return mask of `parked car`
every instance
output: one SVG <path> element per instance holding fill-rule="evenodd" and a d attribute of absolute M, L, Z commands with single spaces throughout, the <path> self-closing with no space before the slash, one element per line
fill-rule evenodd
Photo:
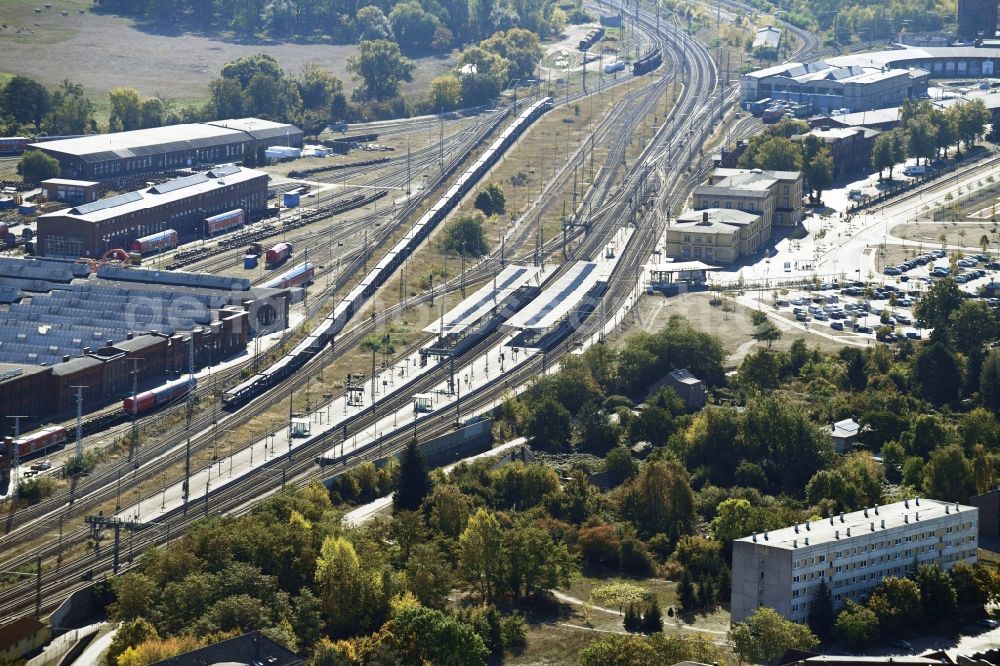
<path fill-rule="evenodd" d="M 788 307 L 790 304 L 790 302 L 786 300 L 779 300 L 775 302 L 775 307 Z"/>
<path fill-rule="evenodd" d="M 862 325 L 856 325 L 854 329 L 854 333 L 865 334 L 869 334 L 873 333 L 873 329 L 871 327 Z"/>
<path fill-rule="evenodd" d="M 814 319 L 817 321 L 828 321 L 830 317 L 827 313 L 819 312 L 814 314 Z"/>
<path fill-rule="evenodd" d="M 908 331 L 905 333 L 905 337 L 909 339 L 916 340 L 921 338 L 920 333 L 917 331 Z"/>
<path fill-rule="evenodd" d="M 901 314 L 896 314 L 894 318 L 897 323 L 905 325 L 909 325 L 913 322 L 908 316 Z"/>
<path fill-rule="evenodd" d="M 52 463 L 47 460 L 43 460 L 35 462 L 31 466 L 31 470 L 41 471 L 50 469 L 52 467 Z"/>
<path fill-rule="evenodd" d="M 840 331 L 844 331 L 844 325 L 842 321 L 835 320 L 830 322 L 830 328 L 834 330 Z"/>
<path fill-rule="evenodd" d="M 993 261 L 985 264 L 985 268 L 991 270 L 1000 270 L 1000 262 Z"/>
<path fill-rule="evenodd" d="M 802 322 L 807 322 L 809 321 L 809 317 L 804 313 L 802 312 L 798 312 L 795 317 L 797 321 Z"/>
<path fill-rule="evenodd" d="M 893 276 L 897 276 L 901 274 L 900 269 L 895 267 L 890 266 L 885 268 L 883 272 L 886 275 Z"/>

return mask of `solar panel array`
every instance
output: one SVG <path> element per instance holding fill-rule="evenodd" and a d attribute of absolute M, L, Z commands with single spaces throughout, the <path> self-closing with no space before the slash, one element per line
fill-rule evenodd
<path fill-rule="evenodd" d="M 95 350 L 110 341 L 121 342 L 131 334 L 141 335 L 154 331 L 168 335 L 210 324 L 216 316 L 216 310 L 227 303 L 224 295 L 192 292 L 174 293 L 147 288 L 79 284 L 61 285 L 47 293 L 35 294 L 0 311 L 0 362 L 24 364 L 51 365 L 61 362 L 64 356 L 81 356 L 85 347 Z"/>
<path fill-rule="evenodd" d="M 142 195 L 138 192 L 130 192 L 98 200 L 90 203 L 74 207 L 68 212 L 75 215 L 84 215 L 101 210 L 120 206 L 125 204 L 134 202 L 142 199 Z"/>

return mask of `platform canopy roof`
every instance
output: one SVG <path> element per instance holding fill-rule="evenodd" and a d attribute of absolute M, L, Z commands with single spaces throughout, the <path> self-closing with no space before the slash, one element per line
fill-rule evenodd
<path fill-rule="evenodd" d="M 530 303 L 508 320 L 507 325 L 513 328 L 541 330 L 550 328 L 576 307 L 580 302 L 594 287 L 601 277 L 597 263 L 580 261 L 575 263 L 569 270 L 559 277 Z"/>
<path fill-rule="evenodd" d="M 504 304 L 507 299 L 518 290 L 529 283 L 537 276 L 539 269 L 535 267 L 527 267 L 512 264 L 508 266 L 474 293 L 444 315 L 443 321 L 440 317 L 425 328 L 424 332 L 442 335 L 461 333 L 487 315 L 495 306 Z"/>

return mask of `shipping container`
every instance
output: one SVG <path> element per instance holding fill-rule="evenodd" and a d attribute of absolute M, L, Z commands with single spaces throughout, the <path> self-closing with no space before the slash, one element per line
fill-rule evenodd
<path fill-rule="evenodd" d="M 292 245 L 288 243 L 279 243 L 267 251 L 265 257 L 265 262 L 269 267 L 273 267 L 279 265 L 290 257 L 292 253 Z"/>
<path fill-rule="evenodd" d="M 244 269 L 248 269 L 247 270 L 256 268 L 258 264 L 259 255 L 255 254 L 248 254 L 244 256 Z"/>
<path fill-rule="evenodd" d="M 9 196 L 2 196 L 0 199 L 0 210 L 11 210 L 17 207 L 17 203 L 13 197 Z"/>
<path fill-rule="evenodd" d="M 283 203 L 285 208 L 290 208 L 297 207 L 300 203 L 300 192 L 297 190 L 293 191 L 284 193 L 283 198 Z"/>
<path fill-rule="evenodd" d="M 206 236 L 213 236 L 220 233 L 224 233 L 239 227 L 243 225 L 245 221 L 244 209 L 241 208 L 226 212 L 206 218 L 205 223 L 205 230 Z"/>
<path fill-rule="evenodd" d="M 18 214 L 26 216 L 33 215 L 37 212 L 37 208 L 36 204 L 32 203 L 22 203 L 18 209 Z"/>
<path fill-rule="evenodd" d="M 172 229 L 168 229 L 161 232 L 140 238 L 132 241 L 130 248 L 133 252 L 144 254 L 161 251 L 177 247 L 178 243 L 178 235 L 176 231 Z"/>
<path fill-rule="evenodd" d="M 749 104 L 749 110 L 753 116 L 760 116 L 770 105 L 773 99 L 769 98 L 764 98 Z"/>

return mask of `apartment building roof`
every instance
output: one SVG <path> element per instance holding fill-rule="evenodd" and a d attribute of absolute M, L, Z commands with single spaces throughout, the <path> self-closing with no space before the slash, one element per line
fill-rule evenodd
<path fill-rule="evenodd" d="M 709 209 L 689 211 L 683 213 L 676 218 L 674 226 L 676 228 L 687 230 L 697 227 L 696 231 L 710 232 L 708 231 L 737 232 L 740 227 L 751 224 L 758 219 L 759 215 L 744 211 L 731 209 L 709 208 Z"/>
<path fill-rule="evenodd" d="M 781 529 L 741 538 L 736 541 L 750 542 L 775 548 L 792 550 L 797 548 L 844 540 L 911 524 L 915 525 L 956 513 L 967 513 L 971 515 L 978 511 L 974 507 L 924 498 L 913 498 L 890 504 L 869 508 L 816 521 L 810 521 Z"/>

